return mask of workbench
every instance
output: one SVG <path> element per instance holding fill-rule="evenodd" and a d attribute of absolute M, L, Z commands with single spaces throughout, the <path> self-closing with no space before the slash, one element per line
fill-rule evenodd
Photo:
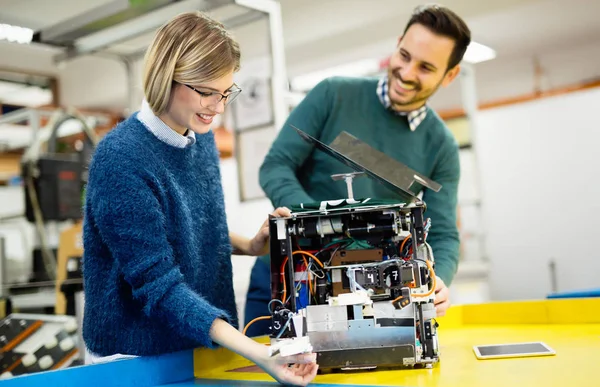
<path fill-rule="evenodd" d="M 323 386 L 356 385 L 365 386 L 483 386 L 487 387 L 546 386 L 600 386 L 600 298 L 577 298 L 514 302 L 502 302 L 474 305 L 453 306 L 444 317 L 438 318 L 441 361 L 432 368 L 396 370 L 382 370 L 318 375 L 313 384 Z M 248 361 L 223 348 L 215 350 L 199 349 L 152 358 L 139 358 L 89 366 L 85 366 L 9 379 L 1 382 L 3 387 L 58 386 L 122 386 L 151 387 L 168 386 L 173 387 L 196 386 L 256 386 L 275 385 L 272 379 Z M 486 360 L 477 360 L 471 347 L 477 345 L 522 342 L 543 341 L 557 352 L 555 356 Z M 266 342 L 266 337 L 256 339 Z"/>

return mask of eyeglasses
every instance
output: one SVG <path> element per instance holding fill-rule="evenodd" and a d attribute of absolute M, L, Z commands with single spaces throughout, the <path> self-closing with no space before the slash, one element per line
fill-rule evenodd
<path fill-rule="evenodd" d="M 187 84 L 182 84 L 189 88 L 197 93 L 201 96 L 201 105 L 204 107 L 210 107 L 216 105 L 223 100 L 225 106 L 230 104 L 238 97 L 242 90 L 234 84 L 234 89 L 230 90 L 228 94 L 223 94 L 216 92 L 207 92 L 201 91 Z"/>

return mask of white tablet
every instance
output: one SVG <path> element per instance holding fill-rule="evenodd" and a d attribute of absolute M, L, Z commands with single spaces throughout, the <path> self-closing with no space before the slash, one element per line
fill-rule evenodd
<path fill-rule="evenodd" d="M 476 357 L 480 359 L 511 358 L 518 357 L 547 356 L 556 354 L 557 353 L 543 342 L 526 342 L 524 343 L 513 343 L 489 345 L 481 345 L 473 347 Z"/>

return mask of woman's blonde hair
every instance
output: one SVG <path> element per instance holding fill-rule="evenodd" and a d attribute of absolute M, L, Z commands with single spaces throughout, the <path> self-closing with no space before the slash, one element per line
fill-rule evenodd
<path fill-rule="evenodd" d="M 165 112 L 169 104 L 173 82 L 195 85 L 216 80 L 226 75 L 230 72 L 239 70 L 240 58 L 240 52 L 238 44 L 225 29 L 223 25 L 200 12 L 196 11 L 181 14 L 173 18 L 158 30 L 146 53 L 143 74 L 143 85 L 145 98 L 155 114 L 159 115 Z"/>

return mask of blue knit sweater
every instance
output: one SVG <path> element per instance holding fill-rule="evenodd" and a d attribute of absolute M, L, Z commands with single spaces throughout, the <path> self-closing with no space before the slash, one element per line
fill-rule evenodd
<path fill-rule="evenodd" d="M 222 318 L 237 327 L 237 319 L 232 280 L 231 248 L 226 221 L 218 155 L 212 132 L 196 136 L 196 144 L 183 148 L 177 148 L 159 140 L 134 115 L 115 128 L 99 143 L 90 166 L 84 213 L 84 246 L 83 269 L 85 296 L 83 335 L 87 347 L 94 355 L 105 356 L 116 354 L 139 355 L 157 355 L 202 346 L 213 347 L 208 331 L 216 318 Z"/>

